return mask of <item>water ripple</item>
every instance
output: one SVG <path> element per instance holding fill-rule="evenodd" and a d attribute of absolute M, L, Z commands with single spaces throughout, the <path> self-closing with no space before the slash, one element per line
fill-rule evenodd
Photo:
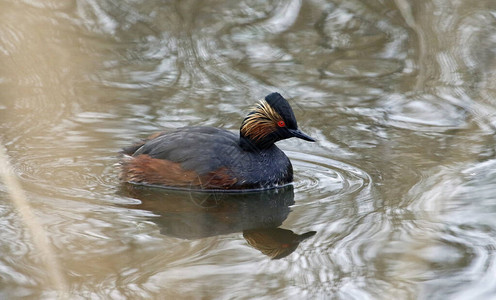
<path fill-rule="evenodd" d="M 495 281 L 492 275 L 496 266 L 494 252 L 496 248 L 494 212 L 496 208 L 494 204 L 494 191 L 496 187 L 495 159 L 478 162 L 469 167 L 461 164 L 448 167 L 440 167 L 435 171 L 423 176 L 423 180 L 413 187 L 411 194 L 419 196 L 408 204 L 408 209 L 421 216 L 422 222 L 418 222 L 419 227 L 412 227 L 410 244 L 405 244 L 408 248 L 393 247 L 386 251 L 394 262 L 395 268 L 390 271 L 410 280 L 420 280 L 424 282 L 421 294 L 439 298 L 448 296 L 455 299 L 476 298 L 483 298 L 493 293 Z M 416 263 L 416 268 L 408 272 L 410 263 Z"/>
<path fill-rule="evenodd" d="M 0 113 L 1 140 L 6 144 L 13 165 L 64 266 L 75 298 L 225 298 L 339 298 L 343 299 L 488 298 L 495 296 L 495 232 L 494 89 L 495 1 L 299 1 L 120 1 L 116 0 L 60 1 L 0 1 L 0 55 L 2 59 Z M 223 225 L 222 235 L 195 236 L 194 241 L 161 233 L 193 227 L 203 234 L 210 223 L 171 204 L 168 221 L 160 227 L 156 210 L 135 207 L 147 202 L 117 193 L 116 151 L 153 131 L 192 125 L 209 125 L 236 130 L 252 101 L 276 89 L 289 97 L 302 128 L 318 136 L 319 144 L 287 147 L 294 167 L 294 205 L 287 204 L 278 225 L 302 232 L 318 232 L 281 261 L 267 258 L 267 247 L 256 248 L 258 234 L 239 233 L 241 219 L 255 215 L 249 204 L 275 218 L 264 202 L 245 202 L 237 215 L 225 213 L 233 206 L 226 206 L 216 214 L 202 214 Z M 55 298 L 20 222 L 3 191 L 0 196 L 0 249 L 0 298 Z"/>
<path fill-rule="evenodd" d="M 455 103 L 450 102 L 430 94 L 417 94 L 413 95 L 392 95 L 388 99 L 387 117 L 388 123 L 394 126 L 416 130 L 423 130 L 427 131 L 457 129 L 465 127 L 467 122 L 466 117 L 467 117 L 466 110 Z"/>
<path fill-rule="evenodd" d="M 297 191 L 307 194 L 312 195 L 311 197 L 315 199 L 315 197 L 321 201 L 329 199 L 343 196 L 357 192 L 371 184 L 371 178 L 366 172 L 352 165 L 325 157 L 321 156 L 307 154 L 299 152 L 289 151 L 285 151 L 291 159 L 293 163 L 295 171 L 295 187 Z"/>

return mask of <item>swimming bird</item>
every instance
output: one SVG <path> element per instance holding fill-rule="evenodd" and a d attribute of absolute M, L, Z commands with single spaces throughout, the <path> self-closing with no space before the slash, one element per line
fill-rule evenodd
<path fill-rule="evenodd" d="M 293 169 L 289 158 L 274 144 L 281 140 L 294 137 L 313 142 L 316 141 L 298 129 L 296 118 L 288 101 L 278 93 L 271 93 L 261 100 L 248 114 L 241 124 L 239 135 L 223 129 L 212 127 L 184 127 L 168 132 L 160 132 L 138 143 L 123 149 L 121 178 L 124 182 L 183 189 L 206 190 L 244 191 L 273 188 L 293 182 Z"/>

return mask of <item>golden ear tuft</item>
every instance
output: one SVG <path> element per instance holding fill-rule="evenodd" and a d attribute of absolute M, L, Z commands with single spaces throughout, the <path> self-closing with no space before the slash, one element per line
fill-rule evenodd
<path fill-rule="evenodd" d="M 253 110 L 245 119 L 242 124 L 241 129 L 241 133 L 245 136 L 250 138 L 256 141 L 261 139 L 278 129 L 278 122 L 283 121 L 281 116 L 273 109 L 267 101 L 263 99 L 257 104 Z"/>

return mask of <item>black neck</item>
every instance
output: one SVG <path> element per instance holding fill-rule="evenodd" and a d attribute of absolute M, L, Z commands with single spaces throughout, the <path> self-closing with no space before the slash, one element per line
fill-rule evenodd
<path fill-rule="evenodd" d="M 273 140 L 265 139 L 255 142 L 252 140 L 241 135 L 240 137 L 239 144 L 243 150 L 248 151 L 258 151 L 262 150 L 267 149 L 273 146 L 274 144 Z"/>

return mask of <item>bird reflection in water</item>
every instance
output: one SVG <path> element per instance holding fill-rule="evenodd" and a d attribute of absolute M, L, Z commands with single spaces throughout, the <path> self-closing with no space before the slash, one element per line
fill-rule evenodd
<path fill-rule="evenodd" d="M 287 256 L 296 250 L 300 242 L 314 235 L 317 232 L 312 231 L 299 235 L 290 230 L 279 228 L 261 228 L 257 229 L 243 230 L 243 236 L 250 245 L 263 253 L 273 259 L 279 259 Z"/>
<path fill-rule="evenodd" d="M 257 192 L 235 193 L 213 193 L 170 190 L 126 184 L 124 187 L 126 195 L 141 200 L 140 204 L 125 206 L 129 208 L 146 210 L 156 214 L 149 219 L 160 227 L 160 234 L 185 239 L 196 239 L 239 232 L 243 232 L 243 236 L 250 245 L 273 259 L 278 259 L 293 253 L 302 241 L 314 235 L 315 231 L 306 232 L 300 235 L 290 230 L 278 228 L 290 213 L 290 205 L 294 204 L 293 186 L 289 185 L 284 187 Z"/>

